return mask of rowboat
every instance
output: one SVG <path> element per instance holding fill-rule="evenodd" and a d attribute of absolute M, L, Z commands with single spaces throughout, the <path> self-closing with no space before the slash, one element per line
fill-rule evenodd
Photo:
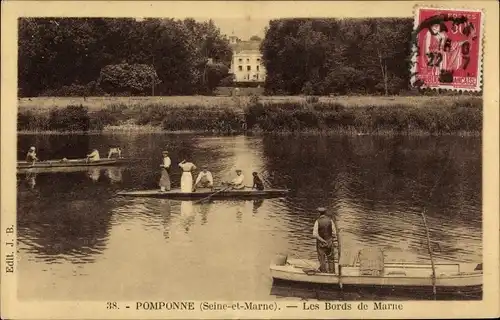
<path fill-rule="evenodd" d="M 197 199 L 201 199 L 209 197 L 212 199 L 219 199 L 234 198 L 241 199 L 264 198 L 269 198 L 282 196 L 287 194 L 290 191 L 286 189 L 273 189 L 257 190 L 253 189 L 233 190 L 214 189 L 213 191 L 210 189 L 199 189 L 193 192 L 183 192 L 179 189 L 174 189 L 170 191 L 162 192 L 155 188 L 154 190 L 126 191 L 119 192 L 118 195 L 132 197 L 168 198 L 173 199 L 183 199 L 188 200 Z"/>
<path fill-rule="evenodd" d="M 127 162 L 128 160 L 123 158 L 115 159 L 102 159 L 93 161 L 89 161 L 85 158 L 81 159 L 68 159 L 54 160 L 38 161 L 34 163 L 25 161 L 17 161 L 17 170 L 24 169 L 51 168 L 81 167 L 100 166 L 104 166 L 119 165 Z"/>
<path fill-rule="evenodd" d="M 433 270 L 431 264 L 409 263 L 378 263 L 378 267 L 373 268 L 377 263 L 359 261 L 352 263 L 341 262 L 341 276 L 338 271 L 340 265 L 335 261 L 335 273 L 325 273 L 319 271 L 319 262 L 312 260 L 289 258 L 285 255 L 279 255 L 270 266 L 272 279 L 304 283 L 326 285 L 340 285 L 348 287 L 416 288 L 433 290 Z M 435 276 L 435 286 L 437 290 L 449 292 L 456 290 L 471 292 L 477 292 L 482 290 L 482 281 L 483 277 L 482 264 L 472 263 L 434 263 Z M 369 264 L 372 268 L 366 268 Z"/>

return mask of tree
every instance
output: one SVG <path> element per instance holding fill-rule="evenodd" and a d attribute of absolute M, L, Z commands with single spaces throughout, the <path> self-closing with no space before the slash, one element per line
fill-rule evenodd
<path fill-rule="evenodd" d="M 151 88 L 160 83 L 158 76 L 152 66 L 141 64 L 136 64 L 132 65 L 126 64 L 120 64 L 118 65 L 108 65 L 102 69 L 98 81 L 98 85 L 107 92 L 119 93 L 128 92 L 132 94 L 143 94 L 148 93 Z"/>
<path fill-rule="evenodd" d="M 256 35 L 254 35 L 250 37 L 250 41 L 262 41 L 262 38 Z"/>

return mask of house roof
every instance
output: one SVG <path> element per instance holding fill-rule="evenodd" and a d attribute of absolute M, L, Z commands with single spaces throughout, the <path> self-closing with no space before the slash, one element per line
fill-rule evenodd
<path fill-rule="evenodd" d="M 242 51 L 260 51 L 260 47 L 261 41 L 242 41 L 235 44 L 232 44 L 231 47 L 235 53 L 238 53 Z"/>

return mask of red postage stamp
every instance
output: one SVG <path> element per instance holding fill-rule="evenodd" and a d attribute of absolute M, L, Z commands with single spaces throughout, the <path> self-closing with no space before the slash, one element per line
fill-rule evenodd
<path fill-rule="evenodd" d="M 480 91 L 482 82 L 482 64 L 483 14 L 482 10 L 466 9 L 450 9 L 418 7 L 416 11 L 413 42 L 412 71 L 412 84 L 417 87 L 424 88 L 446 89 L 468 91 Z"/>

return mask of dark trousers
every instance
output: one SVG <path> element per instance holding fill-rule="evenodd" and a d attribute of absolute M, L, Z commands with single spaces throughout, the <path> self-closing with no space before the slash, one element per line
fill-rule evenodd
<path fill-rule="evenodd" d="M 326 273 L 335 273 L 334 262 L 334 249 L 333 244 L 330 240 L 328 245 L 323 244 L 318 242 L 317 244 L 317 248 L 318 258 L 320 265 L 320 271 Z"/>

